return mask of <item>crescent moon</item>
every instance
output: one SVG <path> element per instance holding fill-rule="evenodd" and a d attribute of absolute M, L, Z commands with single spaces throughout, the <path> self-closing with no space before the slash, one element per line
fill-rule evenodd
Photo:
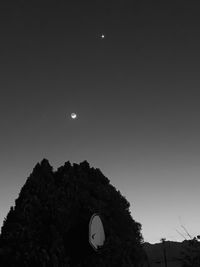
<path fill-rule="evenodd" d="M 77 114 L 75 113 L 71 113 L 71 117 L 72 119 L 76 119 L 77 118 Z"/>

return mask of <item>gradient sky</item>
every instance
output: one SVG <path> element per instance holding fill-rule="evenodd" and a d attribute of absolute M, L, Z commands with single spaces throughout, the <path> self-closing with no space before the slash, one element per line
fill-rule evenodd
<path fill-rule="evenodd" d="M 131 204 L 131 214 L 134 219 L 142 224 L 142 233 L 145 241 L 152 243 L 158 242 L 163 236 L 169 240 L 183 241 L 177 230 L 184 234 L 182 223 L 193 237 L 200 234 L 200 215 L 199 211 L 200 195 L 200 103 L 199 99 L 200 77 L 200 7 L 197 1 L 180 0 L 166 1 L 132 0 L 48 1 L 26 1 L 18 0 L 12 1 L 0 0 L 0 146 L 0 222 L 1 226 L 6 215 L 36 163 L 46 157 L 55 170 L 66 161 L 77 163 L 86 160 L 94 167 L 99 168 L 121 192 Z M 78 114 L 78 119 L 74 120 L 70 118 L 71 111 Z M 105 34 L 105 39 L 100 38 L 101 33 Z"/>

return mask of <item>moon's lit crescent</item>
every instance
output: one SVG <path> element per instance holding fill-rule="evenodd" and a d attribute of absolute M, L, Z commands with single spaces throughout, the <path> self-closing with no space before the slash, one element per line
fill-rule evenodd
<path fill-rule="evenodd" d="M 76 119 L 77 117 L 78 116 L 74 113 L 71 113 L 71 117 L 72 119 Z"/>

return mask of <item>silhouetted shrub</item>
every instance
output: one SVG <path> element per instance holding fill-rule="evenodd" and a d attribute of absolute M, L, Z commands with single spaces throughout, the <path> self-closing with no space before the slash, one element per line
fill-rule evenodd
<path fill-rule="evenodd" d="M 185 248 L 183 253 L 182 254 L 182 258 L 181 263 L 182 261 L 182 267 L 199 267 L 200 265 L 200 242 L 195 238 L 193 238 L 193 239 L 185 241 L 184 242 Z"/>

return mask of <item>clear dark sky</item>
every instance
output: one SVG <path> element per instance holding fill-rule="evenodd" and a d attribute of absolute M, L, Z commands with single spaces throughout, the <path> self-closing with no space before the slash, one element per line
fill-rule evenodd
<path fill-rule="evenodd" d="M 0 155 L 0 217 L 1 225 L 9 209 L 36 163 L 45 157 L 55 169 L 69 160 L 73 163 L 87 160 L 92 166 L 100 169 L 131 203 L 131 213 L 134 219 L 141 223 L 144 240 L 153 243 L 158 242 L 162 236 L 170 240 L 182 240 L 175 229 L 183 232 L 180 224 L 184 225 L 193 237 L 200 233 L 200 217 L 199 213 L 200 191 L 200 127 L 199 123 L 200 113 L 199 97 L 200 79 L 200 7 L 197 1 L 189 0 L 158 1 L 136 0 L 46 1 L 14 1 L 0 0 Z M 75 121 L 69 117 L 72 112 L 78 113 L 78 117 Z M 105 34 L 105 38 L 101 39 L 101 34 Z"/>

